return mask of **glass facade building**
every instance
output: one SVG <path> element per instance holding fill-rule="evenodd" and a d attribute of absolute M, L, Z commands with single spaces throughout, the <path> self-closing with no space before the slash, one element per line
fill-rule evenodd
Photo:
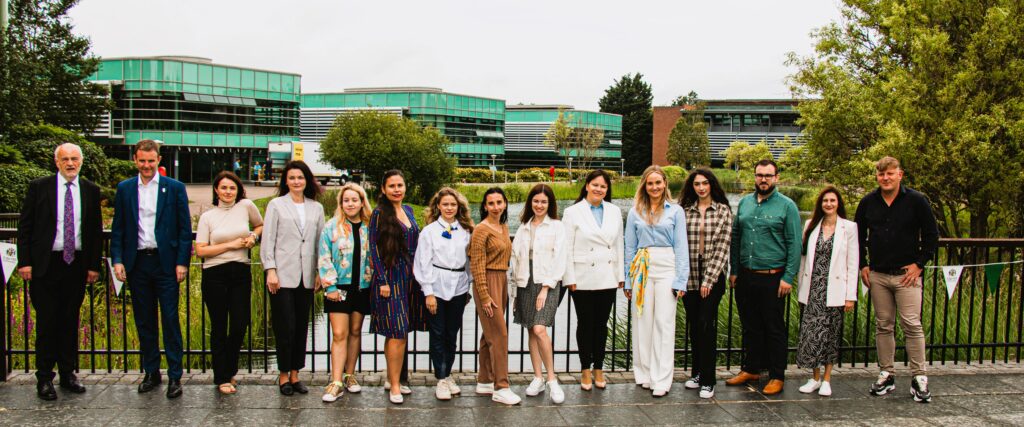
<path fill-rule="evenodd" d="M 783 140 L 788 137 L 793 145 L 802 144 L 801 127 L 796 123 L 800 116 L 795 108 L 798 101 L 789 99 L 762 99 L 758 100 L 711 100 L 705 101 L 704 119 L 708 126 L 707 130 L 713 163 L 725 161 L 722 153 L 733 141 L 744 141 L 754 145 L 763 140 L 768 143 L 773 155 L 777 158 L 785 152 L 783 148 L 772 146 L 774 142 Z"/>
<path fill-rule="evenodd" d="M 565 153 L 559 153 L 552 147 L 544 143 L 544 136 L 552 124 L 557 120 L 560 108 L 564 111 L 564 116 L 570 127 L 582 127 L 603 130 L 603 141 L 596 151 L 591 163 L 591 168 L 603 168 L 617 171 L 621 169 L 622 131 L 622 115 L 581 110 L 575 109 L 571 106 L 559 105 L 517 105 L 506 107 L 506 123 L 505 142 L 506 168 L 511 171 L 535 167 L 546 168 L 551 166 L 564 167 L 565 161 Z M 580 153 L 569 153 L 570 156 L 578 157 Z"/>
<path fill-rule="evenodd" d="M 108 84 L 115 107 L 90 138 L 104 146 L 110 155 L 120 158 L 129 158 L 130 146 L 142 139 L 163 140 L 162 161 L 171 176 L 186 182 L 208 182 L 219 170 L 230 170 L 233 162 L 238 161 L 242 166 L 241 172 L 251 177 L 251 165 L 265 162 L 269 142 L 298 140 L 301 79 L 299 74 L 268 71 L 215 64 L 210 59 L 178 56 L 103 58 L 99 70 L 88 78 L 94 82 Z"/>
<path fill-rule="evenodd" d="M 370 109 L 390 112 L 410 118 L 422 126 L 429 126 L 437 129 L 450 140 L 449 153 L 456 158 L 459 167 L 485 167 L 493 165 L 502 168 L 505 159 L 504 138 L 506 113 L 504 100 L 448 93 L 436 88 L 412 87 L 397 87 L 393 88 L 369 88 L 349 89 L 336 93 L 305 93 L 301 95 L 301 140 L 308 142 L 320 142 L 331 126 L 335 117 L 346 112 Z"/>

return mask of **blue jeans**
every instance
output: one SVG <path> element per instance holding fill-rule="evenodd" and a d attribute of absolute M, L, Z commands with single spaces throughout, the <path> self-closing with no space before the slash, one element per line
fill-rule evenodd
<path fill-rule="evenodd" d="M 142 361 L 142 365 L 146 373 L 159 373 L 160 359 L 158 316 L 158 308 L 160 326 L 163 330 L 163 337 L 168 369 L 168 377 L 172 379 L 180 379 L 182 375 L 182 359 L 183 355 L 182 338 L 178 313 L 179 285 L 173 273 L 169 275 L 164 272 L 160 264 L 159 256 L 139 253 L 133 268 L 128 274 L 128 284 L 130 291 L 136 328 L 139 338 Z"/>
<path fill-rule="evenodd" d="M 436 314 L 428 316 L 430 343 L 430 356 L 434 369 L 434 375 L 438 380 L 446 378 L 450 375 L 454 363 L 457 346 L 458 335 L 461 328 L 464 309 L 467 302 L 468 293 L 453 297 L 450 302 L 436 297 L 437 305 Z"/>

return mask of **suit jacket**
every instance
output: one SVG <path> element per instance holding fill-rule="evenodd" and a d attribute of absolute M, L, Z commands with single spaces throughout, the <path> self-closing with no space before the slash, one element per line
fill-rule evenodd
<path fill-rule="evenodd" d="M 833 307 L 839 307 L 844 305 L 846 301 L 856 301 L 859 272 L 859 251 L 857 223 L 838 217 L 836 227 L 833 237 L 833 244 L 828 274 L 826 306 Z M 807 304 L 808 300 L 816 254 L 816 245 L 821 227 L 819 223 L 808 237 L 807 254 L 803 257 L 798 278 L 798 299 L 800 303 Z M 808 220 L 804 229 L 810 224 Z"/>
<path fill-rule="evenodd" d="M 32 266 L 34 277 L 42 277 L 47 271 L 56 234 L 58 205 L 57 184 L 58 174 L 33 180 L 29 185 L 21 211 L 18 228 L 18 267 Z M 102 222 L 100 204 L 100 187 L 79 176 L 81 216 L 81 256 L 87 270 L 101 272 Z"/>
<path fill-rule="evenodd" d="M 617 288 L 619 282 L 624 282 L 624 227 L 621 209 L 612 203 L 602 201 L 604 214 L 600 228 L 590 211 L 589 201 L 582 200 L 564 211 L 562 221 L 566 230 L 567 254 L 568 258 L 563 281 L 565 285 L 577 285 L 577 290 L 596 290 Z"/>
<path fill-rule="evenodd" d="M 300 231 L 298 213 L 290 195 L 274 198 L 267 206 L 262 237 L 260 255 L 264 270 L 276 269 L 281 288 L 297 288 L 301 280 L 304 287 L 310 289 L 314 287 L 318 268 L 317 245 L 325 223 L 324 210 L 320 203 L 310 199 L 304 200 L 305 224 L 304 229 Z"/>
<path fill-rule="evenodd" d="M 167 274 L 175 274 L 175 266 L 188 266 L 191 258 L 192 226 L 185 185 L 180 182 L 167 177 L 161 176 L 158 183 L 158 189 L 155 228 L 156 241 L 162 270 Z M 116 191 L 110 249 L 112 262 L 124 264 L 126 272 L 131 272 L 135 263 L 138 247 L 139 210 L 138 205 L 138 175 L 118 183 Z"/>

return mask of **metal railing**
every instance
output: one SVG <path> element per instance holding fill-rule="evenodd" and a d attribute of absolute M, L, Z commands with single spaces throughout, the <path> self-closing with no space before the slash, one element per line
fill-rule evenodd
<path fill-rule="evenodd" d="M 926 268 L 922 318 L 927 335 L 929 363 L 974 363 L 1020 361 L 1024 326 L 1024 290 L 1021 279 L 1023 263 L 1007 264 L 994 288 L 989 286 L 983 266 L 965 268 L 955 293 L 948 299 L 940 268 Z M 104 270 L 98 283 L 89 286 L 81 309 L 79 366 L 83 372 L 124 372 L 141 370 L 140 353 L 132 324 L 128 285 L 118 295 L 110 284 L 109 269 Z M 29 297 L 28 286 L 14 275 L 3 288 L 0 319 L 0 382 L 11 372 L 34 370 L 34 316 Z M 179 314 L 182 325 L 185 370 L 189 372 L 211 370 L 208 315 L 201 300 L 200 267 L 196 258 L 185 282 L 181 285 Z M 252 372 L 273 371 L 274 348 L 269 316 L 269 302 L 260 265 L 253 263 L 252 321 L 241 352 L 240 370 Z M 930 266 L 1011 262 L 1023 260 L 1024 239 L 941 239 L 939 251 Z M 874 317 L 870 299 L 861 292 L 856 309 L 845 315 L 840 353 L 842 364 L 874 365 Z M 608 326 L 606 369 L 614 371 L 631 369 L 631 307 L 620 294 Z M 565 371 L 579 369 L 574 334 L 576 326 L 569 292 L 560 306 L 550 335 L 556 357 L 556 370 Z M 740 324 L 732 291 L 727 289 L 719 310 L 719 364 L 730 368 L 740 362 L 742 355 Z M 328 370 L 330 333 L 321 316 L 322 296 L 315 296 L 308 356 L 311 371 Z M 477 365 L 479 339 L 482 332 L 472 303 L 468 306 L 457 352 L 456 371 L 474 371 Z M 505 322 L 510 327 L 509 370 L 531 370 L 525 330 L 511 323 L 508 309 Z M 365 371 L 383 371 L 383 339 L 372 336 L 364 339 L 358 369 Z M 414 333 L 409 339 L 410 369 L 430 370 L 427 333 Z M 685 312 L 680 303 L 677 316 L 676 345 L 677 367 L 688 367 L 692 356 L 688 345 Z M 784 317 L 789 333 L 789 359 L 792 363 L 797 344 L 800 309 L 795 297 L 790 297 Z M 0 241 L 14 242 L 15 230 L 0 228 Z M 908 362 L 903 346 L 897 349 L 897 359 Z M 104 254 L 109 242 L 109 231 L 104 236 Z"/>

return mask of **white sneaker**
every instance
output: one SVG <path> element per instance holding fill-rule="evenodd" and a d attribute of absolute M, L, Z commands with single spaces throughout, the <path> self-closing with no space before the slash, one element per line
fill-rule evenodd
<path fill-rule="evenodd" d="M 831 396 L 832 392 L 829 381 L 822 381 L 819 388 L 818 393 L 821 396 Z"/>
<path fill-rule="evenodd" d="M 815 380 L 811 378 L 802 386 L 798 390 L 802 393 L 811 393 L 818 389 L 822 386 L 822 382 Z"/>
<path fill-rule="evenodd" d="M 702 386 L 699 393 L 699 397 L 703 399 L 710 399 L 714 397 L 714 386 Z"/>
<path fill-rule="evenodd" d="M 389 399 L 391 403 L 396 404 L 401 404 L 404 402 L 404 398 L 402 394 L 401 393 L 397 394 L 390 394 L 389 392 Z"/>
<path fill-rule="evenodd" d="M 534 378 L 526 389 L 525 392 L 526 395 L 532 397 L 538 395 L 544 391 L 545 383 L 543 379 L 538 377 L 534 377 Z"/>
<path fill-rule="evenodd" d="M 406 385 L 402 384 L 399 385 L 400 393 L 403 395 L 408 395 L 412 393 L 412 391 L 410 387 Z M 386 390 L 390 390 L 391 386 L 389 382 L 385 382 L 384 386 Z"/>
<path fill-rule="evenodd" d="M 658 398 L 666 396 L 668 392 L 667 390 L 655 389 L 652 392 L 652 396 Z"/>
<path fill-rule="evenodd" d="M 700 378 L 699 374 L 694 376 L 693 376 L 689 379 L 686 381 L 684 385 L 686 389 L 696 389 L 700 388 L 700 384 L 699 382 Z"/>
<path fill-rule="evenodd" d="M 651 384 L 649 383 L 643 383 L 639 385 L 644 389 L 647 390 L 651 389 Z"/>
<path fill-rule="evenodd" d="M 512 392 L 510 388 L 502 388 L 502 389 L 494 391 L 492 395 L 492 401 L 508 405 L 515 405 L 521 403 L 521 398 L 513 392 Z"/>
<path fill-rule="evenodd" d="M 342 397 L 345 389 L 342 383 L 338 382 L 333 382 L 328 384 L 322 397 L 322 401 L 328 403 L 337 401 L 338 399 Z"/>
<path fill-rule="evenodd" d="M 478 383 L 475 388 L 475 393 L 479 395 L 490 395 L 495 392 L 494 387 L 494 383 Z"/>
<path fill-rule="evenodd" d="M 452 397 L 451 393 L 448 387 L 446 379 L 440 379 L 435 388 L 435 397 L 439 400 L 450 400 Z"/>
<path fill-rule="evenodd" d="M 449 376 L 446 380 L 446 385 L 448 386 L 450 394 L 454 396 L 460 394 L 461 390 L 454 377 Z"/>
<path fill-rule="evenodd" d="M 553 402 L 557 404 L 560 404 L 564 402 L 565 396 L 564 392 L 557 381 L 558 380 L 554 380 L 547 383 L 549 394 Z"/>
<path fill-rule="evenodd" d="M 346 386 L 348 393 L 361 393 L 361 386 L 358 382 L 354 375 L 345 375 L 343 382 Z"/>

